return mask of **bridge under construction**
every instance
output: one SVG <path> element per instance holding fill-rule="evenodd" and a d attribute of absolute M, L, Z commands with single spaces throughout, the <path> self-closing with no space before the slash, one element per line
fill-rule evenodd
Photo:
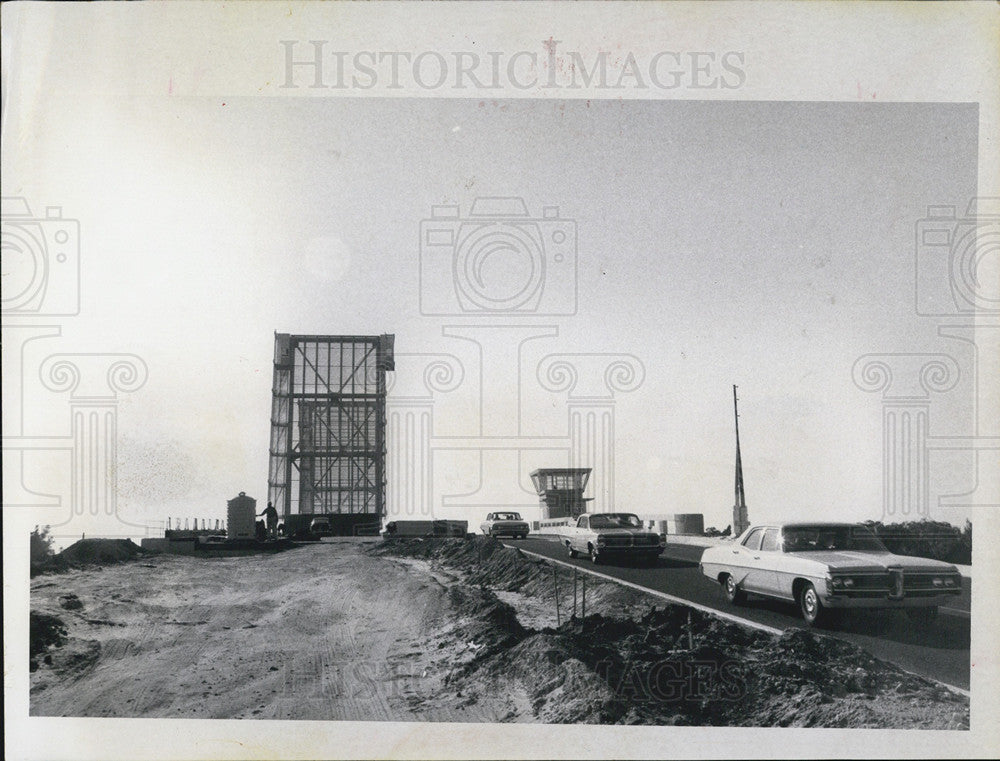
<path fill-rule="evenodd" d="M 328 516 L 332 533 L 339 535 L 376 534 L 385 513 L 386 459 L 386 372 L 394 370 L 394 337 L 391 333 L 375 336 L 341 335 L 300 335 L 275 333 L 275 341 L 269 455 L 268 498 L 278 511 L 286 535 L 308 530 L 311 521 L 318 516 Z"/>

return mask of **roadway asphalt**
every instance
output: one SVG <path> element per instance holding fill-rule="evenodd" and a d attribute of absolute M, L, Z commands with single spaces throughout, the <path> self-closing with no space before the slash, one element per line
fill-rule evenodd
<path fill-rule="evenodd" d="M 964 579 L 963 596 L 956 598 L 935 622 L 926 626 L 915 626 L 902 611 L 852 611 L 837 618 L 823 633 L 849 641 L 862 647 L 878 658 L 891 662 L 909 671 L 966 690 L 970 688 L 970 621 L 968 614 L 971 596 L 971 580 Z M 808 628 L 794 604 L 752 596 L 747 606 L 734 606 L 728 603 L 719 587 L 701 574 L 697 565 L 704 548 L 687 545 L 670 545 L 655 566 L 644 566 L 603 563 L 595 567 L 588 559 L 570 559 L 562 546 L 555 541 L 538 537 L 504 543 L 505 544 L 610 576 L 652 590 L 672 595 L 708 608 L 782 630 L 789 628 Z"/>

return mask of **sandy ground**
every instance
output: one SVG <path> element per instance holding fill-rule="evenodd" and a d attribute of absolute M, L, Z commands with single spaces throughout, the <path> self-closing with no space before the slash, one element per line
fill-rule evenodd
<path fill-rule="evenodd" d="M 367 556 L 357 544 L 323 543 L 274 555 L 208 559 L 163 555 L 125 564 L 37 577 L 31 584 L 32 610 L 58 615 L 66 624 L 69 642 L 51 652 L 52 665 L 44 664 L 31 675 L 31 714 L 36 716 L 149 717 L 386 720 L 497 721 L 510 713 L 509 701 L 480 700 L 466 706 L 461 697 L 424 704 L 450 669 L 475 652 L 475 645 L 454 634 L 447 588 L 429 574 L 416 574 L 404 563 Z M 61 606 L 74 594 L 83 607 L 69 610 Z"/>
<path fill-rule="evenodd" d="M 39 575 L 31 581 L 31 615 L 50 635 L 61 623 L 65 637 L 34 656 L 29 707 L 33 716 L 237 718 L 400 721 L 687 724 L 691 725 L 968 728 L 968 699 L 876 659 L 853 644 L 796 629 L 776 638 L 606 582 L 588 583 L 587 617 L 567 620 L 573 601 L 572 582 L 565 575 L 559 588 L 561 618 L 556 626 L 553 567 L 486 538 L 360 544 L 348 541 L 325 542 L 271 554 L 220 558 L 149 555 L 124 563 Z"/>

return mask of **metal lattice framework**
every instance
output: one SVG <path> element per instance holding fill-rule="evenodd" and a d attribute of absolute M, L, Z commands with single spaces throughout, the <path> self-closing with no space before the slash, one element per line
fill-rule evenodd
<path fill-rule="evenodd" d="M 385 489 L 386 371 L 394 369 L 393 350 L 394 336 L 330 336 L 276 334 L 272 399 L 269 474 L 269 499 L 285 517 L 294 514 L 369 514 L 381 517 L 385 512 Z"/>

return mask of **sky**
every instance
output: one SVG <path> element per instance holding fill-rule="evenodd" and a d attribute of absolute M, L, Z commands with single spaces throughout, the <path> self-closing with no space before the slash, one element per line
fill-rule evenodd
<path fill-rule="evenodd" d="M 928 395 L 931 437 L 972 434 L 975 369 L 969 345 L 938 335 L 944 319 L 916 314 L 915 281 L 925 276 L 915 252 L 915 227 L 931 205 L 965 206 L 977 189 L 978 110 L 974 104 L 470 99 L 307 99 L 140 96 L 94 86 L 100 70 L 65 65 L 43 99 L 21 101 L 4 114 L 3 196 L 24 197 L 38 219 L 50 205 L 79 222 L 80 314 L 59 321 L 21 314 L 13 322 L 60 325 L 61 335 L 30 342 L 15 362 L 5 341 L 5 387 L 20 370 L 23 400 L 5 394 L 5 432 L 15 407 L 23 411 L 22 435 L 62 441 L 17 459 L 24 490 L 49 495 L 37 516 L 60 532 L 138 535 L 170 518 L 223 518 L 226 501 L 242 491 L 266 502 L 273 333 L 395 334 L 397 359 L 389 405 L 420 396 L 434 418 L 426 465 L 432 497 L 417 510 L 478 523 L 491 505 L 516 505 L 537 518 L 527 472 L 568 464 L 570 406 L 589 403 L 603 409 L 605 434 L 592 453 L 600 472 L 587 493 L 599 506 L 648 515 L 704 513 L 706 525 L 724 528 L 732 518 L 734 454 L 732 386 L 738 384 L 743 465 L 750 519 L 883 519 L 883 398 L 858 387 L 852 374 L 856 360 L 868 354 L 945 354 L 960 370 L 953 388 Z M 447 255 L 422 244 L 421 227 L 436 205 L 457 205 L 465 221 L 476 198 L 520 197 L 545 236 L 559 220 L 571 220 L 569 241 L 547 247 L 542 300 L 534 313 L 485 313 L 456 302 Z M 39 366 L 53 353 L 116 353 L 137 355 L 148 372 L 142 388 L 118 394 L 115 409 L 116 514 L 74 514 L 69 449 L 72 399 L 39 383 Z M 969 511 L 939 504 L 940 496 L 970 490 L 975 476 L 968 456 L 932 454 L 927 481 L 929 517 L 961 524 Z M 541 383 L 539 366 L 549 355 L 566 355 L 580 376 L 573 391 Z M 443 355 L 462 381 L 432 394 L 423 382 L 430 355 Z M 485 276 L 502 289 L 524 272 L 495 259 Z M 617 359 L 634 375 L 622 390 L 609 391 L 603 373 Z M 404 518 L 414 497 L 392 488 L 389 515 Z M 505 435 L 502 450 L 480 454 L 468 441 Z M 421 460 L 401 439 L 388 443 L 398 457 Z M 548 437 L 551 447 L 539 450 L 526 437 Z"/>

